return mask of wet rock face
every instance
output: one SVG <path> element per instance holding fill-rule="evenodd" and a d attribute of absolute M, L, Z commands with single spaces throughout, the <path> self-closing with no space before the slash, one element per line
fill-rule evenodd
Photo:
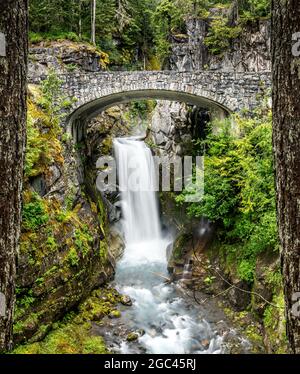
<path fill-rule="evenodd" d="M 193 151 L 193 139 L 204 139 L 207 130 L 207 126 L 210 120 L 214 115 L 219 116 L 219 114 L 209 112 L 207 108 L 195 107 L 179 102 L 159 101 L 154 111 L 151 123 L 151 133 L 154 144 L 156 145 L 155 150 L 158 155 L 163 156 L 190 156 Z"/>
<path fill-rule="evenodd" d="M 185 104 L 177 102 L 158 101 L 152 118 L 151 131 L 154 141 L 158 148 L 158 152 L 163 155 L 168 154 L 179 155 L 183 155 L 185 150 L 191 146 L 191 124 L 188 120 L 188 115 L 189 107 Z"/>
<path fill-rule="evenodd" d="M 104 191 L 100 193 L 99 191 L 95 190 L 98 171 L 96 168 L 97 161 L 100 157 L 113 155 L 113 139 L 117 137 L 128 136 L 131 130 L 131 124 L 125 117 L 124 113 L 126 112 L 127 106 L 125 105 L 119 105 L 108 109 L 100 115 L 91 120 L 86 127 L 86 135 L 84 141 L 84 146 L 82 151 L 82 155 L 85 159 L 84 172 L 86 182 L 90 191 L 93 190 L 93 195 L 98 195 L 102 200 L 106 208 L 109 222 L 111 224 L 118 222 L 121 218 L 121 208 L 119 198 L 119 193 L 116 191 Z M 111 245 L 118 258 L 122 254 L 124 247 L 121 240 L 121 236 L 114 231 L 111 232 L 112 238 Z"/>

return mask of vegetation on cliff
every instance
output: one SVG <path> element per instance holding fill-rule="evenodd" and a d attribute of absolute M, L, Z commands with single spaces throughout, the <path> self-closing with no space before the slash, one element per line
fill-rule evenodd
<path fill-rule="evenodd" d="M 115 290 L 108 288 L 95 289 L 88 298 L 77 308 L 65 315 L 63 319 L 53 324 L 51 329 L 46 338 L 39 342 L 30 343 L 22 345 L 15 349 L 13 353 L 18 354 L 102 354 L 109 353 L 102 337 L 98 335 L 93 334 L 92 329 L 93 322 L 101 326 L 103 318 L 111 313 L 119 312 L 116 308 L 118 304 L 121 300 L 121 296 Z"/>
<path fill-rule="evenodd" d="M 198 17 L 207 20 L 210 25 L 206 44 L 213 53 L 218 54 L 230 46 L 231 40 L 238 36 L 243 25 L 248 22 L 255 22 L 259 19 L 270 17 L 270 0 L 139 0 L 121 0 L 117 1 L 105 0 L 96 0 L 96 8 L 95 27 L 96 45 L 103 51 L 108 53 L 112 66 L 124 66 L 129 69 L 145 68 L 154 69 L 159 68 L 169 54 L 172 38 L 186 33 L 186 20 L 190 17 Z M 38 42 L 45 40 L 58 40 L 67 39 L 77 42 L 91 40 L 91 0 L 72 1 L 48 0 L 30 0 L 30 18 L 31 42 Z"/>
<path fill-rule="evenodd" d="M 253 273 L 256 257 L 261 253 L 267 251 L 278 251 L 275 205 L 275 191 L 273 171 L 272 144 L 272 133 L 271 112 L 266 109 L 259 109 L 250 117 L 244 117 L 237 116 L 232 119 L 213 123 L 212 126 L 217 130 L 211 132 L 205 140 L 195 141 L 195 154 L 206 148 L 205 159 L 205 183 L 203 200 L 199 203 L 192 203 L 187 205 L 187 213 L 192 217 L 205 217 L 218 225 L 219 229 L 218 233 L 221 240 L 227 245 L 226 252 L 228 261 L 233 260 L 237 265 L 237 270 L 241 279 L 251 282 L 253 278 Z M 177 202 L 183 202 L 185 193 L 177 198 Z"/>
<path fill-rule="evenodd" d="M 265 102 L 262 106 L 249 115 L 244 116 L 240 115 L 221 121 L 214 121 L 211 125 L 211 130 L 205 140 L 194 140 L 194 154 L 202 153 L 205 148 L 205 162 L 204 196 L 201 202 L 185 203 L 186 191 L 176 197 L 177 204 L 185 206 L 187 215 L 192 219 L 204 217 L 214 224 L 215 230 L 215 237 L 208 251 L 208 263 L 204 266 L 202 262 L 200 267 L 207 266 L 204 278 L 209 281 L 210 293 L 213 288 L 213 283 L 217 281 L 223 281 L 218 272 L 210 271 L 216 266 L 221 266 L 223 277 L 230 281 L 226 285 L 230 291 L 230 284 L 234 283 L 243 288 L 249 297 L 245 297 L 245 305 L 241 308 L 246 308 L 254 313 L 263 324 L 266 344 L 270 352 L 285 352 L 286 346 L 283 292 L 279 260 L 279 245 L 276 221 L 275 190 L 273 167 L 272 140 L 272 115 Z"/>
<path fill-rule="evenodd" d="M 60 82 L 53 71 L 40 87 L 30 86 L 28 122 L 28 133 L 25 168 L 22 219 L 23 217 L 17 283 L 17 300 L 15 314 L 14 334 L 15 344 L 26 341 L 35 342 L 43 338 L 53 328 L 53 323 L 89 295 L 93 288 L 102 284 L 110 277 L 113 271 L 108 254 L 107 233 L 107 218 L 101 198 L 93 202 L 84 192 L 84 186 L 80 187 L 74 183 L 72 176 L 72 158 L 76 154 L 61 126 L 61 111 L 70 105 L 70 101 L 66 100 L 60 93 Z M 88 340 L 83 342 L 83 351 L 86 343 L 89 347 L 92 342 Z M 69 332 L 68 327 L 62 334 Z"/>

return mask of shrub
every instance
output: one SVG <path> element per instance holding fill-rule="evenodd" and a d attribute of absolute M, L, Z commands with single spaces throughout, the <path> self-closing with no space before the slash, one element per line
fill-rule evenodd
<path fill-rule="evenodd" d="M 216 55 L 222 54 L 225 51 L 230 47 L 232 40 L 236 39 L 240 34 L 242 30 L 240 26 L 235 26 L 233 27 L 228 25 L 228 19 L 223 17 L 218 17 L 212 21 L 208 35 L 204 41 L 205 44 L 212 53 Z"/>
<path fill-rule="evenodd" d="M 23 223 L 23 227 L 28 230 L 32 230 L 33 231 L 44 225 L 48 222 L 49 218 L 49 216 L 45 209 L 45 208 L 44 204 L 42 200 L 37 194 L 33 194 L 32 200 L 28 203 L 23 206 L 22 215 Z"/>

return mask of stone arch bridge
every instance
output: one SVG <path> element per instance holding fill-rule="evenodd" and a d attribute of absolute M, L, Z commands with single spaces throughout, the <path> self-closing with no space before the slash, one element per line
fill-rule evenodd
<path fill-rule="evenodd" d="M 62 81 L 62 89 L 65 96 L 76 99 L 67 113 L 67 127 L 76 140 L 81 132 L 85 122 L 105 109 L 116 104 L 138 99 L 144 99 L 148 98 L 181 101 L 209 109 L 218 113 L 238 112 L 244 109 L 252 110 L 261 100 L 261 94 L 271 87 L 271 76 L 270 72 L 243 73 L 211 71 L 185 72 L 169 71 L 128 71 L 124 72 L 70 73 L 59 76 Z M 38 83 L 43 77 L 32 79 L 32 83 Z"/>

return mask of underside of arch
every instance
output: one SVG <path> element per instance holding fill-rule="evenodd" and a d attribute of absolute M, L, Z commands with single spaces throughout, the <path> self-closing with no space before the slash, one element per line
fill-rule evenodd
<path fill-rule="evenodd" d="M 168 90 L 147 90 L 143 90 L 124 92 L 116 93 L 93 100 L 79 107 L 68 117 L 67 126 L 68 131 L 74 136 L 77 131 L 74 127 L 78 124 L 82 125 L 108 108 L 118 104 L 125 103 L 135 100 L 152 99 L 174 101 L 184 102 L 193 105 L 206 108 L 217 113 L 221 113 L 227 115 L 232 111 L 224 105 L 209 98 L 188 93 Z"/>

